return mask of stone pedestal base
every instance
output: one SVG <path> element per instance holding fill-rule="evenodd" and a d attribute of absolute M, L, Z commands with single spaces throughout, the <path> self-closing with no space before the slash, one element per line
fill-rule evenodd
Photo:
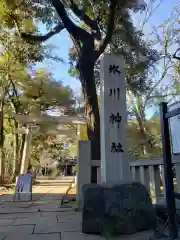
<path fill-rule="evenodd" d="M 82 225 L 82 232 L 89 234 L 97 234 L 109 236 L 114 236 L 124 234 L 130 234 L 138 232 L 144 230 L 154 229 L 156 226 L 156 218 L 155 211 L 152 204 L 151 200 L 145 187 L 141 184 L 136 182 L 124 183 L 120 182 L 108 188 L 106 188 L 98 184 L 87 184 L 83 186 Z"/>

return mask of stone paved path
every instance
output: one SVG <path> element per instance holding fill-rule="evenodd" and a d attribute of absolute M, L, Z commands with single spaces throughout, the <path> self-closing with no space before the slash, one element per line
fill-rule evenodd
<path fill-rule="evenodd" d="M 16 202 L 12 202 L 12 194 L 6 194 L 0 196 L 0 240 L 50 240 L 104 240 L 105 238 L 97 236 L 91 235 L 86 235 L 81 233 L 81 213 L 74 211 L 72 207 L 68 207 L 60 208 L 60 202 L 63 195 L 66 191 L 72 179 L 66 179 L 60 180 L 56 180 L 52 181 L 48 180 L 42 180 L 40 184 L 35 186 L 33 189 L 33 201 Z M 143 232 L 139 234 L 129 236 L 125 236 L 115 239 L 130 240 L 148 240 L 148 236 L 152 236 L 152 231 L 148 232 Z"/>

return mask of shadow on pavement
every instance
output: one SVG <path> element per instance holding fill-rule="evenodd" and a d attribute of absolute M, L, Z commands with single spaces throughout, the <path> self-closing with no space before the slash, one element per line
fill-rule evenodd
<path fill-rule="evenodd" d="M 0 196 L 0 215 L 3 214 L 24 213 L 29 212 L 54 211 L 62 211 L 62 208 L 71 208 L 72 210 L 72 206 L 74 202 L 70 200 L 76 199 L 75 198 L 75 194 L 68 194 L 64 199 L 64 203 L 62 207 L 61 204 L 61 199 L 63 198 L 64 194 L 46 193 L 33 193 L 32 196 L 32 202 L 30 199 L 30 195 L 28 194 L 21 194 L 20 199 L 19 201 L 16 195 L 16 201 L 13 201 L 14 194 L 5 194 Z"/>

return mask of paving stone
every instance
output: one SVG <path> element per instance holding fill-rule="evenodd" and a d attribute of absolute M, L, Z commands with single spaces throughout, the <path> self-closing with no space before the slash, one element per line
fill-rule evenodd
<path fill-rule="evenodd" d="M 114 238 L 109 238 L 109 240 L 147 240 L 154 234 L 152 230 L 148 230 L 150 231 L 145 231 L 136 233 L 131 235 L 122 235 L 118 237 Z"/>
<path fill-rule="evenodd" d="M 26 209 L 26 213 L 30 214 L 28 213 L 35 213 L 43 211 L 41 209 L 36 207 L 37 208 L 30 208 L 32 207 Z"/>
<path fill-rule="evenodd" d="M 12 208 L 8 207 L 10 208 L 7 207 L 5 208 L 0 208 L 0 213 L 2 214 L 6 214 L 10 213 L 8 214 L 15 213 L 20 213 L 18 212 L 22 213 L 25 213 L 26 211 L 26 209 L 24 208 L 21 209 L 17 208 Z"/>
<path fill-rule="evenodd" d="M 60 235 L 59 233 L 54 234 L 54 233 L 52 234 L 40 234 L 24 235 L 19 235 L 11 236 L 13 235 L 7 236 L 2 240 L 61 240 Z M 1 237 L 0 239 L 1 240 Z"/>
<path fill-rule="evenodd" d="M 81 222 L 82 216 L 81 218 L 81 213 L 73 213 L 75 214 L 69 213 L 65 213 L 67 214 L 61 214 L 57 215 L 57 221 L 60 222 L 65 222 L 74 221 Z"/>
<path fill-rule="evenodd" d="M 5 235 L 4 237 L 4 235 L 0 233 L 0 240 L 4 240 Z"/>
<path fill-rule="evenodd" d="M 9 227 L 5 226 L 7 227 L 3 226 L 5 227 L 0 227 L 0 233 L 5 236 L 7 236 L 11 234 L 15 235 L 21 233 L 21 235 L 26 234 L 32 234 L 34 227 L 34 225 L 24 225 L 23 227 L 21 226 L 7 226 Z"/>
<path fill-rule="evenodd" d="M 129 235 L 122 235 L 118 237 L 114 237 L 112 238 L 110 237 L 106 238 L 101 236 L 95 235 L 84 234 L 80 232 L 62 232 L 61 235 L 61 240 L 70 240 L 74 239 L 83 240 L 107 240 L 105 239 L 112 240 L 148 240 L 149 238 L 149 237 L 153 236 L 153 232 L 151 231 L 143 231 L 145 232 L 140 232 L 135 234 Z M 161 238 L 160 240 L 162 240 Z"/>
<path fill-rule="evenodd" d="M 48 209 L 55 208 L 60 208 L 60 202 L 53 202 L 55 203 L 51 202 L 46 202 L 44 203 L 36 206 L 39 206 L 44 207 Z M 35 206 L 34 204 L 33 207 Z"/>
<path fill-rule="evenodd" d="M 14 214 L 0 214 L 0 219 L 15 219 L 18 217 Z"/>
<path fill-rule="evenodd" d="M 64 211 L 62 212 L 57 212 L 57 216 L 81 216 L 82 215 L 81 212 L 71 211 Z"/>
<path fill-rule="evenodd" d="M 41 199 L 33 203 L 33 206 L 43 205 L 52 204 L 56 205 L 60 204 L 60 200 L 52 199 L 45 199 L 41 198 Z"/>
<path fill-rule="evenodd" d="M 68 209 L 68 210 L 63 208 L 59 208 L 58 211 L 42 211 L 41 216 L 45 216 L 56 215 L 54 216 L 59 215 L 63 213 L 68 213 L 66 212 L 71 213 L 73 213 L 72 209 Z"/>
<path fill-rule="evenodd" d="M 12 201 L 13 199 L 13 195 L 11 194 L 7 194 L 3 195 L 0 195 L 0 201 L 4 201 L 2 202 L 7 201 Z"/>
<path fill-rule="evenodd" d="M 55 212 L 59 210 L 59 206 L 54 206 L 52 203 L 51 208 L 49 205 L 48 207 L 44 206 L 31 207 L 27 209 L 27 212 L 36 212 L 40 210 L 40 211 L 44 211 Z"/>
<path fill-rule="evenodd" d="M 8 226 L 12 225 L 15 220 L 13 219 L 0 219 L 0 227 L 3 226 Z"/>
<path fill-rule="evenodd" d="M 57 220 L 56 216 L 50 217 L 52 218 L 46 217 L 42 217 L 38 216 L 40 217 L 32 217 L 22 218 L 18 218 L 13 222 L 13 226 L 24 225 L 30 225 L 37 224 L 41 223 L 45 225 L 44 226 L 50 222 L 51 223 L 56 223 L 57 221 Z"/>
<path fill-rule="evenodd" d="M 61 235 L 61 240 L 70 240 L 74 239 L 81 240 L 105 240 L 105 238 L 100 236 L 94 235 L 87 235 L 80 232 L 62 232 Z M 123 240 L 122 238 L 121 240 Z"/>
<path fill-rule="evenodd" d="M 46 212 L 42 211 L 41 213 L 41 217 L 49 217 L 50 218 L 56 216 L 58 214 L 60 214 L 55 211 L 56 212 Z"/>
<path fill-rule="evenodd" d="M 61 200 L 62 198 L 62 196 L 57 196 L 59 195 L 55 196 L 47 195 L 43 197 L 42 196 L 41 200 L 46 200 L 44 201 L 49 200 Z"/>
<path fill-rule="evenodd" d="M 35 217 L 40 217 L 41 213 L 40 212 L 34 213 L 29 213 L 26 212 L 22 213 L 18 213 L 4 214 L 0 214 L 0 219 L 14 219 L 19 218 L 23 217 L 21 218 L 28 217 L 32 217 L 37 218 Z"/>
<path fill-rule="evenodd" d="M 70 207 L 66 208 L 68 207 L 66 207 L 61 208 L 60 206 L 59 211 L 60 212 L 66 212 L 73 211 L 71 212 L 75 211 Z"/>
<path fill-rule="evenodd" d="M 36 224 L 34 231 L 34 233 L 54 233 L 66 231 L 73 232 L 77 232 L 81 231 L 81 223 L 75 222 L 70 222 L 66 223 L 48 223 L 46 226 L 42 223 Z"/>
<path fill-rule="evenodd" d="M 11 208 L 21 208 L 19 209 L 23 208 L 25 209 L 26 208 L 27 208 L 32 205 L 32 202 L 6 202 L 3 204 L 3 208 L 8 208 L 6 209 Z"/>

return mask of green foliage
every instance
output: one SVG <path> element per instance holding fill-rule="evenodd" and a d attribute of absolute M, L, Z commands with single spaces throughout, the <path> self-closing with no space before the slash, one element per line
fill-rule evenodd
<path fill-rule="evenodd" d="M 72 139 L 66 139 L 65 141 L 61 142 L 56 139 L 55 138 L 52 144 L 51 144 L 47 147 L 48 151 L 48 152 L 53 160 L 56 161 L 61 161 L 62 159 L 64 160 L 73 157 L 77 155 L 77 142 Z M 68 143 L 69 145 L 69 149 L 64 149 L 64 143 Z"/>
<path fill-rule="evenodd" d="M 136 121 L 137 120 L 130 120 L 128 121 L 127 132 L 127 138 L 129 153 L 133 158 L 138 160 L 141 159 L 145 159 L 160 158 L 162 153 L 161 139 L 160 120 L 158 115 L 156 118 L 156 116 L 151 119 L 146 121 L 146 125 L 148 129 L 145 133 L 147 135 L 142 134 Z M 153 141 L 150 145 L 147 141 L 153 139 Z M 143 151 L 147 150 L 146 151 L 146 152 Z"/>
<path fill-rule="evenodd" d="M 80 128 L 80 140 L 88 140 L 87 131 L 87 126 L 85 125 L 81 125 Z"/>
<path fill-rule="evenodd" d="M 55 11 L 51 1 L 39 0 L 37 5 L 37 0 L 1 0 L 0 5 L 0 40 L 2 50 L 0 54 L 0 95 L 5 103 L 5 114 L 8 118 L 12 111 L 17 113 L 30 114 L 61 106 L 69 107 L 71 105 L 72 93 L 68 87 L 64 87 L 61 82 L 57 82 L 50 74 L 43 70 L 36 70 L 32 76 L 29 70 L 35 63 L 43 60 L 47 55 L 47 49 L 41 44 L 32 40 L 27 41 L 23 40 L 20 35 L 22 33 L 39 34 L 37 27 L 39 23 L 43 23 L 49 29 L 59 22 L 59 17 Z M 125 58 L 125 71 L 127 87 L 131 95 L 131 102 L 129 111 L 134 118 L 128 122 L 128 140 L 130 153 L 137 158 L 147 158 L 159 156 L 161 151 L 160 128 L 159 121 L 157 117 L 147 120 L 145 112 L 148 107 L 152 105 L 158 104 L 161 99 L 161 89 L 152 88 L 152 78 L 148 77 L 154 70 L 154 65 L 159 57 L 159 53 L 152 48 L 152 43 L 144 41 L 144 34 L 134 27 L 131 17 L 131 1 L 119 0 L 116 9 L 115 22 L 111 41 L 109 40 L 108 52 L 123 54 Z M 79 6 L 90 19 L 97 21 L 102 37 L 108 32 L 108 22 L 110 13 L 109 0 L 100 0 L 93 2 L 89 0 L 75 0 L 74 2 Z M 33 144 L 31 157 L 34 162 L 38 162 L 43 147 L 51 149 L 53 158 L 58 158 L 59 154 L 62 150 L 62 144 L 58 143 L 53 137 L 43 134 L 39 134 L 33 140 Z M 101 41 L 95 37 L 92 29 L 84 22 L 79 19 L 72 19 L 70 1 L 61 1 L 64 5 L 71 19 L 80 27 L 90 33 L 93 39 L 95 47 L 94 51 L 98 50 Z M 69 55 L 71 66 L 69 70 L 69 74 L 79 78 L 79 72 L 76 68 L 81 54 L 78 51 L 76 43 L 69 51 Z M 94 70 L 95 77 L 97 86 L 99 86 L 99 61 L 97 61 Z M 83 126 L 81 129 L 80 139 L 87 139 L 87 127 Z M 7 121 L 5 124 L 5 129 L 8 134 L 12 132 L 13 126 Z M 75 143 L 72 142 L 71 149 L 63 155 L 73 154 L 76 150 Z M 173 91 L 180 92 L 177 78 L 173 86 Z M 162 45 L 166 48 L 168 44 L 167 37 L 163 38 Z M 82 50 L 82 41 L 78 39 L 80 44 L 79 50 Z M 168 31 L 169 35 L 172 35 L 173 31 Z M 166 24 L 160 29 L 166 29 Z M 167 71 L 162 74 L 162 80 Z M 177 73 L 179 73 L 179 66 L 177 66 Z"/>
<path fill-rule="evenodd" d="M 52 20 L 54 17 L 52 10 L 46 2 L 47 1 L 40 1 L 44 5 L 40 7 L 35 1 L 26 1 L 16 0 L 12 1 L 8 0 L 2 0 L 0 3 L 0 43 L 1 47 L 0 56 L 0 104 L 3 103 L 4 117 L 4 130 L 6 146 L 2 146 L 6 154 L 6 158 L 0 160 L 7 163 L 6 168 L 9 167 L 9 173 L 12 174 L 14 161 L 20 162 L 22 152 L 21 151 L 21 146 L 23 135 L 18 134 L 18 127 L 22 127 L 20 123 L 15 126 L 14 121 L 12 118 L 12 112 L 23 114 L 41 113 L 47 110 L 62 106 L 68 108 L 72 103 L 72 92 L 70 88 L 65 86 L 60 82 L 55 80 L 49 73 L 42 69 L 37 69 L 36 71 L 32 71 L 34 64 L 41 61 L 46 57 L 62 61 L 60 57 L 53 56 L 52 48 L 44 47 L 42 44 L 24 40 L 21 36 L 21 32 L 25 32 L 33 34 L 38 33 L 37 26 L 37 21 L 43 21 L 48 27 L 57 21 Z M 46 142 L 51 137 L 47 136 L 43 138 L 42 136 L 38 136 L 33 139 L 33 142 L 31 152 L 31 160 L 33 164 L 38 164 L 42 143 Z M 16 141 L 17 147 L 15 147 L 15 135 L 17 135 Z M 11 146 L 9 147 L 6 153 L 7 146 Z M 11 135 L 11 139 L 7 137 Z"/>
<path fill-rule="evenodd" d="M 159 57 L 159 53 L 154 49 L 150 45 L 150 43 L 144 41 L 144 36 L 143 32 L 137 29 L 133 24 L 131 17 L 131 13 L 129 9 L 131 1 L 118 1 L 115 18 L 115 26 L 113 32 L 112 38 L 110 42 L 110 47 L 107 51 L 114 53 L 122 54 L 125 59 L 125 75 L 127 84 L 127 88 L 134 92 L 138 91 L 143 92 L 147 90 L 151 84 L 151 80 L 147 79 L 149 73 L 153 68 L 155 63 Z M 103 33 L 107 32 L 109 9 L 109 1 L 96 1 L 96 3 L 91 6 L 90 1 L 81 1 L 81 3 L 88 14 L 92 19 L 96 19 L 97 15 L 99 18 L 99 22 L 100 28 Z M 78 54 L 77 50 L 74 45 L 69 52 L 69 57 L 71 64 L 70 70 L 69 71 L 72 76 L 78 77 L 78 74 L 75 69 L 77 65 L 78 59 Z M 99 86 L 100 80 L 100 74 L 99 76 L 100 68 L 100 63 L 101 62 L 97 61 L 94 71 L 95 78 L 97 86 Z M 144 10 L 140 6 L 132 10 Z M 84 25 L 82 26 L 85 28 L 88 26 Z M 95 43 L 98 45 L 98 42 Z"/>
<path fill-rule="evenodd" d="M 29 109 L 30 108 L 35 110 L 44 111 L 48 109 L 55 108 L 56 106 L 61 107 L 59 106 L 69 107 L 71 106 L 72 92 L 70 88 L 68 87 L 64 87 L 61 82 L 54 80 L 50 74 L 45 72 L 40 69 L 41 70 L 37 70 L 33 77 L 33 78 L 28 81 L 25 82 L 22 87 L 23 93 L 20 97 L 20 99 L 23 105 Z"/>
<path fill-rule="evenodd" d="M 73 77 L 77 77 L 78 79 L 79 75 L 79 71 L 72 65 L 69 69 L 68 71 L 69 75 Z"/>

